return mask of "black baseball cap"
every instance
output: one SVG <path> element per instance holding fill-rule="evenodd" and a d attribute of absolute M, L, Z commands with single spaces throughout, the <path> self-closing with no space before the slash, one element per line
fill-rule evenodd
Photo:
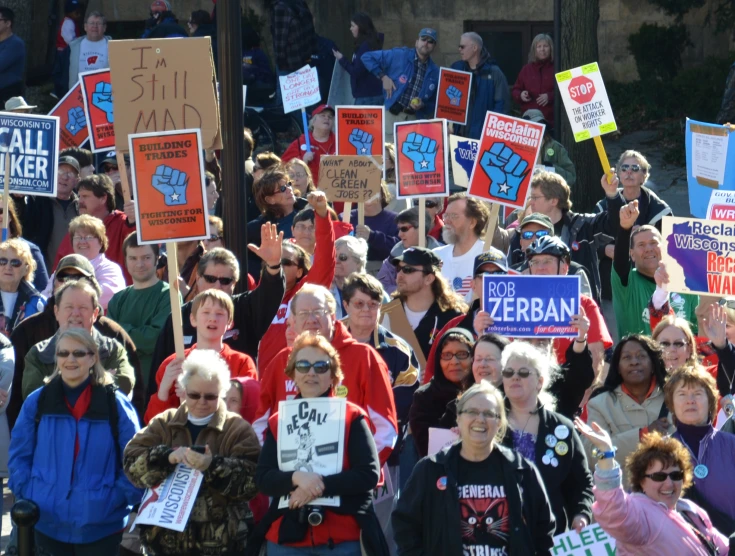
<path fill-rule="evenodd" d="M 501 270 L 508 273 L 507 260 L 504 254 L 496 248 L 490 247 L 490 249 L 475 257 L 474 266 L 474 273 L 475 275 L 479 274 L 480 268 L 486 264 L 493 264 L 497 266 L 499 270 Z"/>
<path fill-rule="evenodd" d="M 430 266 L 440 267 L 443 261 L 430 249 L 419 247 L 410 247 L 397 257 L 393 259 L 394 265 L 399 262 L 403 262 L 408 265 L 429 267 Z"/>

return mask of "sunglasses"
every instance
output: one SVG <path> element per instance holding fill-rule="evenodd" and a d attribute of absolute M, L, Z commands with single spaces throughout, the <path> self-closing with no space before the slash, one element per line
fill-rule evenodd
<path fill-rule="evenodd" d="M 461 351 L 456 353 L 446 352 L 441 353 L 440 358 L 445 361 L 450 361 L 455 358 L 461 361 L 469 359 L 471 355 L 469 351 Z"/>
<path fill-rule="evenodd" d="M 642 169 L 640 165 L 636 164 L 631 165 L 627 164 L 621 164 L 620 168 L 622 172 L 630 171 L 636 173 L 642 171 Z"/>
<path fill-rule="evenodd" d="M 234 278 L 226 277 L 221 277 L 204 274 L 202 276 L 206 282 L 210 284 L 214 284 L 218 282 L 223 286 L 227 286 L 234 282 Z"/>
<path fill-rule="evenodd" d="M 426 200 L 425 203 L 425 207 L 428 208 L 435 208 L 438 206 L 438 202 L 433 200 Z M 414 207 L 418 207 L 420 202 L 416 201 L 415 201 L 413 205 Z"/>
<path fill-rule="evenodd" d="M 58 274 L 54 277 L 60 282 L 64 282 L 68 280 L 74 280 L 79 279 L 84 277 L 82 275 L 70 274 Z"/>
<path fill-rule="evenodd" d="M 659 344 L 663 349 L 667 349 L 673 347 L 676 349 L 681 349 L 688 345 L 688 343 L 680 340 L 679 340 L 671 342 L 667 341 L 660 341 Z"/>
<path fill-rule="evenodd" d="M 341 262 L 345 262 L 351 258 L 350 255 L 342 253 L 337 256 L 337 260 Z"/>
<path fill-rule="evenodd" d="M 425 38 L 424 41 L 425 42 L 429 44 L 436 44 L 436 40 L 435 42 L 434 40 L 429 38 Z"/>
<path fill-rule="evenodd" d="M 222 239 L 222 236 L 220 235 L 212 234 L 211 236 L 210 234 L 209 240 L 210 242 L 214 242 Z"/>
<path fill-rule="evenodd" d="M 402 227 L 398 227 L 398 231 L 404 233 L 406 233 L 415 227 L 413 226 L 400 226 Z"/>
<path fill-rule="evenodd" d="M 523 368 L 517 371 L 512 369 L 504 369 L 500 372 L 504 378 L 512 378 L 517 373 L 519 377 L 524 379 L 529 377 L 531 373 L 530 369 Z"/>
<path fill-rule="evenodd" d="M 366 302 L 360 301 L 356 301 L 350 304 L 358 311 L 361 311 L 365 309 L 372 311 L 376 311 L 381 308 L 381 303 L 377 301 Z"/>
<path fill-rule="evenodd" d="M 324 374 L 328 372 L 331 367 L 331 363 L 327 361 L 320 361 L 312 362 L 305 360 L 298 360 L 294 366 L 295 370 L 302 374 L 308 374 L 313 367 L 315 374 Z"/>
<path fill-rule="evenodd" d="M 0 261 L 0 266 L 6 266 L 9 262 L 12 268 L 18 268 L 22 266 L 23 262 L 19 259 L 13 258 L 15 259 L 9 259 L 1 256 Z"/>
<path fill-rule="evenodd" d="M 684 477 L 684 472 L 680 471 L 675 471 L 667 473 L 661 471 L 650 474 L 643 475 L 648 478 L 649 478 L 655 482 L 664 482 L 667 478 L 671 478 L 672 481 L 682 481 Z"/>
<path fill-rule="evenodd" d="M 205 401 L 211 402 L 219 399 L 219 395 L 215 394 L 203 394 L 191 392 L 186 392 L 186 396 L 192 400 L 197 401 L 203 397 Z"/>
<path fill-rule="evenodd" d="M 481 272 L 474 275 L 474 278 L 478 278 L 483 276 L 486 275 L 503 275 L 507 274 L 505 271 L 501 270 L 494 270 L 496 271 L 491 271 Z"/>
<path fill-rule="evenodd" d="M 71 351 L 67 350 L 59 350 L 56 354 L 56 358 L 67 358 L 72 356 L 76 359 L 81 359 L 85 357 L 85 356 L 89 356 L 93 355 L 93 352 L 84 350 L 75 350 Z"/>
<path fill-rule="evenodd" d="M 408 266 L 398 267 L 397 272 L 402 273 L 408 275 L 412 274 L 416 272 L 422 272 L 427 275 L 427 271 L 413 267 Z"/>
<path fill-rule="evenodd" d="M 282 258 L 284 259 L 281 259 L 281 265 L 286 267 L 291 266 L 299 266 L 299 263 L 286 258 Z"/>
<path fill-rule="evenodd" d="M 550 232 L 547 230 L 540 230 L 536 231 L 525 231 L 521 232 L 522 239 L 526 240 L 530 240 L 534 238 L 540 239 L 541 238 L 549 235 Z"/>
<path fill-rule="evenodd" d="M 276 187 L 274 191 L 274 194 L 280 193 L 284 193 L 287 189 L 292 188 L 293 184 L 290 180 L 284 185 L 279 186 L 281 187 Z"/>

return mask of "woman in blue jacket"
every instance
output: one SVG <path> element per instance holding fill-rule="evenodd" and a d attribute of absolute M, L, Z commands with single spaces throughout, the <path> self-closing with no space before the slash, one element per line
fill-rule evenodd
<path fill-rule="evenodd" d="M 351 62 L 337 50 L 333 50 L 334 55 L 340 64 L 350 75 L 351 87 L 355 105 L 372 105 L 383 106 L 382 84 L 381 80 L 368 71 L 361 60 L 361 56 L 367 52 L 382 49 L 383 36 L 377 32 L 370 16 L 363 12 L 356 12 L 351 19 L 350 30 L 355 40 L 355 50 Z"/>
<path fill-rule="evenodd" d="M 142 491 L 133 487 L 123 472 L 121 456 L 126 445 L 139 429 L 136 412 L 127 398 L 113 387 L 112 376 L 101 367 L 95 339 L 84 329 L 70 329 L 60 335 L 56 348 L 56 369 L 43 386 L 29 395 L 22 408 L 11 439 L 9 455 L 10 487 L 16 498 L 32 500 L 40 507 L 40 518 L 35 528 L 35 543 L 38 554 L 117 555 L 124 528 L 133 505 L 141 501 Z"/>

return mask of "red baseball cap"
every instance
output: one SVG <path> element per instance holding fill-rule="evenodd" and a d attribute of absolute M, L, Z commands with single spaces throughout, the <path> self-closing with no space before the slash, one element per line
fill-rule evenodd
<path fill-rule="evenodd" d="M 152 12 L 161 12 L 170 11 L 171 7 L 170 2 L 163 0 L 154 0 L 151 5 L 150 10 Z"/>
<path fill-rule="evenodd" d="M 317 115 L 326 110 L 331 110 L 334 115 L 335 111 L 334 108 L 333 108 L 327 104 L 323 104 L 321 105 L 320 105 L 312 111 L 312 116 L 313 116 Z"/>

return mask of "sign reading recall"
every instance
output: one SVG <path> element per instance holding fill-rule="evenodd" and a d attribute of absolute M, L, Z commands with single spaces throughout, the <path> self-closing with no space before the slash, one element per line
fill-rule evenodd
<path fill-rule="evenodd" d="M 371 157 L 330 155 L 321 157 L 318 185 L 318 189 L 324 191 L 329 201 L 363 203 L 380 194 L 380 188 L 383 171 Z"/>
<path fill-rule="evenodd" d="M 533 338 L 576 337 L 578 331 L 570 325 L 571 318 L 580 311 L 580 281 L 578 276 L 539 276 L 519 275 L 515 276 L 497 275 L 484 275 L 483 280 L 482 308 L 494 319 L 494 325 L 486 331 L 515 338 Z"/>
<path fill-rule="evenodd" d="M 9 192 L 12 193 L 55 197 L 57 190 L 57 166 L 59 147 L 59 118 L 54 116 L 44 116 L 25 114 L 0 113 L 0 186 L 4 187 L 5 158 L 10 151 L 10 175 Z"/>

